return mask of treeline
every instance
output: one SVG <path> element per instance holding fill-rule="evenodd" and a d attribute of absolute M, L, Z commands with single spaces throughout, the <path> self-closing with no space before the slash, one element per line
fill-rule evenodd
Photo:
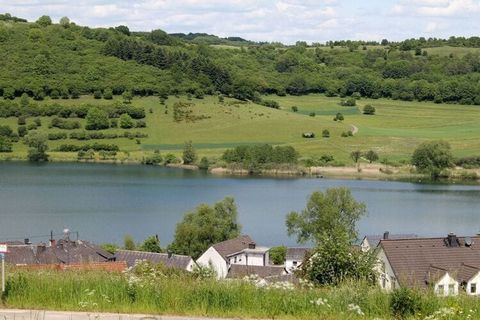
<path fill-rule="evenodd" d="M 50 104 L 48 103 L 41 104 L 33 103 L 25 103 L 5 100 L 0 102 L 0 117 L 4 118 L 9 117 L 13 117 L 28 116 L 32 117 L 45 116 L 57 116 L 63 118 L 85 118 L 90 109 L 97 107 L 89 104 L 81 105 L 62 105 L 55 103 Z M 130 104 L 117 104 L 108 105 L 102 106 L 102 110 L 106 112 L 109 118 L 119 118 L 122 114 L 127 114 L 134 119 L 141 119 L 145 118 L 145 112 L 144 108 L 134 106 Z"/>
<path fill-rule="evenodd" d="M 294 95 L 305 95 L 311 93 L 324 93 L 330 96 L 344 96 L 357 95 L 373 98 L 386 98 L 468 104 L 480 104 L 480 55 L 471 53 L 463 56 L 430 54 L 424 48 L 442 45 L 469 47 L 480 47 L 478 37 L 453 37 L 446 40 L 418 38 L 398 42 L 382 41 L 378 47 L 376 42 L 354 41 L 340 41 L 327 43 L 334 49 L 321 47 L 309 48 L 304 41 L 289 47 L 276 44 L 254 44 L 234 50 L 227 50 L 202 44 L 195 44 L 179 37 L 173 37 L 160 30 L 149 32 L 131 33 L 125 25 L 109 29 L 81 27 L 71 23 L 52 24 L 47 16 L 34 23 L 22 23 L 12 22 L 8 28 L 0 24 L 0 66 L 3 72 L 0 76 L 0 95 L 9 99 L 20 96 L 24 93 L 40 101 L 45 96 L 68 98 L 75 98 L 82 94 L 93 94 L 97 97 L 109 97 L 127 92 L 137 95 L 147 95 L 192 94 L 198 97 L 208 94 L 221 93 L 238 99 L 258 101 L 261 94 Z M 346 46 L 350 50 L 345 50 L 336 46 Z"/>
<path fill-rule="evenodd" d="M 232 149 L 226 150 L 222 156 L 222 160 L 231 164 L 241 164 L 246 167 L 260 167 L 271 164 L 295 164 L 298 162 L 299 154 L 292 146 L 274 146 L 267 144 L 263 145 L 252 145 L 238 146 Z"/>

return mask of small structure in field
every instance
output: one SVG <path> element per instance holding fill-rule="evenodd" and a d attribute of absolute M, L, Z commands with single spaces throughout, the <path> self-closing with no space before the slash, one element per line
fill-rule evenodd
<path fill-rule="evenodd" d="M 305 138 L 314 138 L 315 136 L 316 135 L 312 132 L 304 132 L 303 134 L 302 132 L 302 137 Z"/>

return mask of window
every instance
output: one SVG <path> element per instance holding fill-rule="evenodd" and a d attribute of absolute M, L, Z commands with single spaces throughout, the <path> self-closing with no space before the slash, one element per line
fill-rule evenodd
<path fill-rule="evenodd" d="M 444 285 L 438 285 L 437 290 L 437 294 L 439 294 L 443 295 L 444 293 Z"/>
<path fill-rule="evenodd" d="M 297 261 L 293 261 L 293 266 L 297 266 Z"/>
<path fill-rule="evenodd" d="M 476 283 L 471 283 L 470 286 L 470 293 L 475 294 L 476 292 Z"/>
<path fill-rule="evenodd" d="M 395 279 L 396 278 L 392 277 L 390 279 L 391 283 L 391 286 L 393 290 L 397 289 L 394 287 L 396 286 Z"/>
<path fill-rule="evenodd" d="M 455 291 L 455 285 L 453 284 L 449 284 L 448 288 L 448 292 L 449 294 L 453 294 Z"/>
<path fill-rule="evenodd" d="M 237 257 L 234 257 L 234 263 L 237 263 Z"/>
<path fill-rule="evenodd" d="M 382 288 L 384 288 L 385 290 L 386 286 L 386 277 L 384 276 L 382 276 Z"/>

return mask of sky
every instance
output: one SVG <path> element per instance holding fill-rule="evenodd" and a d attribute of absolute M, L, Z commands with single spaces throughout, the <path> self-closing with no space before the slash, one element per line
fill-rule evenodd
<path fill-rule="evenodd" d="M 297 41 L 320 42 L 345 39 L 358 40 L 403 40 L 409 38 L 427 37 L 447 38 L 451 36 L 472 36 L 480 34 L 480 0 L 309 0 L 266 0 L 262 1 L 246 0 L 102 0 L 0 0 L 0 12 L 4 12 L 33 21 L 42 15 L 50 15 L 55 22 L 65 15 L 75 23 L 95 27 L 107 27 L 121 25 L 126 25 L 133 31 L 150 31 L 154 29 L 162 29 L 169 33 L 184 32 L 201 32 L 218 35 L 222 37 L 237 36 L 256 41 L 276 41 L 291 44 Z"/>

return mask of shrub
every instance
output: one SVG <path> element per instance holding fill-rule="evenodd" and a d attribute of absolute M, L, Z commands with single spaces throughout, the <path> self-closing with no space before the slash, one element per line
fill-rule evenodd
<path fill-rule="evenodd" d="M 264 100 L 260 103 L 263 105 L 270 108 L 279 109 L 280 107 L 279 103 L 277 101 L 271 100 Z"/>
<path fill-rule="evenodd" d="M 136 120 L 136 124 L 135 127 L 138 128 L 145 128 L 146 126 L 146 122 L 143 120 L 138 120 L 137 122 Z"/>
<path fill-rule="evenodd" d="M 366 105 L 363 109 L 363 114 L 368 115 L 374 115 L 376 111 L 376 109 L 372 106 L 368 104 L 369 105 Z"/>
<path fill-rule="evenodd" d="M 19 116 L 17 120 L 17 124 L 20 125 L 26 125 L 26 117 L 24 116 Z"/>
<path fill-rule="evenodd" d="M 93 95 L 94 97 L 94 99 L 101 99 L 102 97 L 102 92 L 99 90 L 95 90 Z"/>
<path fill-rule="evenodd" d="M 329 130 L 325 129 L 322 131 L 322 137 L 324 138 L 328 138 L 330 137 L 330 133 Z"/>
<path fill-rule="evenodd" d="M 27 126 L 27 130 L 36 130 L 37 128 L 37 127 L 36 123 L 32 123 Z"/>
<path fill-rule="evenodd" d="M 7 125 L 0 125 L 0 136 L 7 137 L 12 137 L 13 133 L 13 130 Z"/>
<path fill-rule="evenodd" d="M 176 156 L 170 153 L 165 156 L 165 162 L 164 160 L 165 165 L 173 163 L 178 163 L 179 161 Z"/>
<path fill-rule="evenodd" d="M 12 152 L 12 144 L 11 140 L 7 137 L 5 136 L 1 136 L 0 134 L 0 153 Z"/>
<path fill-rule="evenodd" d="M 414 315 L 421 310 L 421 296 L 414 291 L 410 289 L 406 288 L 402 288 L 394 291 L 391 296 L 390 308 L 393 315 L 403 319 Z"/>
<path fill-rule="evenodd" d="M 298 112 L 298 110 L 299 110 L 297 106 L 292 106 L 291 108 L 293 112 Z"/>
<path fill-rule="evenodd" d="M 354 98 L 349 98 L 347 99 L 341 100 L 340 105 L 343 106 L 356 106 L 356 99 Z"/>
<path fill-rule="evenodd" d="M 344 119 L 344 117 L 342 113 L 337 113 L 334 119 L 332 120 L 337 121 L 343 121 Z"/>
<path fill-rule="evenodd" d="M 118 128 L 118 120 L 116 119 L 111 119 L 110 122 L 110 128 Z"/>
<path fill-rule="evenodd" d="M 161 163 L 162 161 L 163 160 L 159 150 L 155 150 L 153 154 L 153 155 L 150 156 L 144 159 L 144 164 L 149 165 L 157 165 Z"/>
<path fill-rule="evenodd" d="M 204 170 L 208 170 L 209 166 L 210 166 L 210 162 L 209 162 L 208 158 L 204 157 L 202 157 L 198 166 L 199 166 L 199 168 Z"/>
<path fill-rule="evenodd" d="M 24 125 L 20 125 L 22 126 L 18 126 L 18 133 L 19 137 L 24 137 L 28 132 L 27 127 Z"/>
<path fill-rule="evenodd" d="M 113 97 L 112 89 L 108 88 L 104 90 L 103 98 L 107 100 L 111 100 Z"/>
<path fill-rule="evenodd" d="M 34 122 L 39 128 L 42 124 L 41 119 L 39 118 L 35 118 L 34 121 Z"/>
<path fill-rule="evenodd" d="M 58 140 L 67 139 L 67 134 L 64 132 L 60 132 L 56 133 L 49 133 L 48 136 L 48 140 Z"/>
<path fill-rule="evenodd" d="M 314 112 L 310 112 L 309 115 L 311 117 L 315 117 L 316 115 L 316 113 Z"/>
<path fill-rule="evenodd" d="M 73 120 L 62 119 L 57 117 L 54 117 L 51 121 L 49 128 L 50 127 L 55 127 L 61 129 L 71 130 L 75 129 L 79 129 L 81 126 L 79 121 Z"/>
<path fill-rule="evenodd" d="M 187 141 L 189 142 L 185 142 L 183 153 L 183 156 L 182 156 L 184 164 L 192 164 L 196 162 L 197 158 L 196 152 L 191 141 Z"/>
<path fill-rule="evenodd" d="M 365 158 L 371 163 L 377 161 L 379 158 L 378 154 L 374 151 L 373 150 L 369 150 L 369 151 L 365 153 Z"/>
<path fill-rule="evenodd" d="M 281 265 L 285 263 L 286 255 L 287 251 L 287 247 L 285 246 L 278 246 L 276 247 L 272 247 L 269 252 L 271 262 L 275 265 Z"/>
<path fill-rule="evenodd" d="M 119 123 L 121 128 L 126 129 L 132 128 L 136 125 L 135 124 L 131 116 L 130 115 L 125 113 L 126 114 L 122 114 L 119 119 Z"/>
<path fill-rule="evenodd" d="M 90 130 L 98 130 L 105 129 L 109 128 L 110 124 L 108 117 L 108 115 L 105 111 L 95 107 L 96 108 L 90 108 L 86 116 L 86 122 L 85 129 Z"/>

